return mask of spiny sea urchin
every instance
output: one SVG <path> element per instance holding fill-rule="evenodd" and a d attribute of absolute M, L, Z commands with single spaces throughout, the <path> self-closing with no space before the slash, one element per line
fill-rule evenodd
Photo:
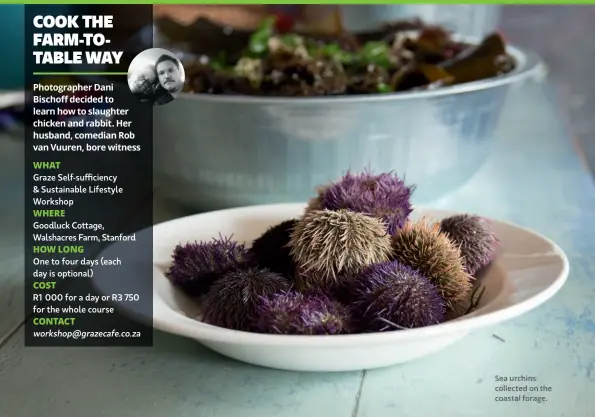
<path fill-rule="evenodd" d="M 445 234 L 440 232 L 440 224 L 431 225 L 423 219 L 414 223 L 408 223 L 392 237 L 395 259 L 419 271 L 434 283 L 438 288 L 448 307 L 452 307 L 455 303 L 468 297 L 472 287 L 472 277 L 465 271 L 459 249 Z"/>
<path fill-rule="evenodd" d="M 281 275 L 265 269 L 251 267 L 246 269 L 230 271 L 214 283 L 209 291 L 205 296 L 203 302 L 203 322 L 213 325 L 238 330 L 251 331 L 250 317 L 254 317 L 254 310 L 260 302 L 260 297 L 266 297 L 278 292 L 290 290 L 291 286 L 290 281 Z"/>
<path fill-rule="evenodd" d="M 250 256 L 259 266 L 269 269 L 274 272 L 289 276 L 293 275 L 295 268 L 294 263 L 290 255 L 290 249 L 286 246 L 289 242 L 291 232 L 297 223 L 296 219 L 285 221 L 271 227 L 258 238 L 254 240 L 249 251 Z"/>
<path fill-rule="evenodd" d="M 498 243 L 497 239 L 487 219 L 477 216 L 465 214 L 460 214 L 443 219 L 440 224 L 441 231 L 447 235 L 452 242 L 459 246 L 466 270 L 469 274 L 474 275 L 482 268 L 488 265 L 493 259 L 495 255 Z"/>
<path fill-rule="evenodd" d="M 302 335 L 328 335 L 348 333 L 351 326 L 351 317 L 348 309 L 337 301 L 333 300 L 322 293 L 304 293 L 293 291 L 288 291 L 261 298 L 261 302 L 256 310 L 253 319 L 253 327 L 258 331 L 264 333 Z"/>
<path fill-rule="evenodd" d="M 389 234 L 393 234 L 406 223 L 412 210 L 410 199 L 414 187 L 406 186 L 402 180 L 392 173 L 383 173 L 376 176 L 367 171 L 359 174 L 346 173 L 340 181 L 326 188 L 321 197 L 321 208 L 332 210 L 345 209 L 377 217 L 385 222 Z"/>
<path fill-rule="evenodd" d="M 378 332 L 392 330 L 421 327 L 438 324 L 444 321 L 446 312 L 445 303 L 436 286 L 427 278 L 417 271 L 397 261 L 372 265 L 362 271 L 353 283 L 351 291 L 355 301 L 350 306 L 361 330 Z"/>
<path fill-rule="evenodd" d="M 206 292 L 215 281 L 228 271 L 241 267 L 247 260 L 247 252 L 243 244 L 239 244 L 228 237 L 220 237 L 208 242 L 204 241 L 177 245 L 174 249 L 172 256 L 172 263 L 166 274 L 173 284 L 189 295 L 197 296 Z"/>
<path fill-rule="evenodd" d="M 391 251 L 391 242 L 390 237 L 386 232 L 384 225 L 380 220 L 347 210 L 332 211 L 328 210 L 315 210 L 305 214 L 296 225 L 291 235 L 289 245 L 291 255 L 299 270 L 303 284 L 309 288 L 328 288 L 340 284 L 342 277 L 353 275 L 372 263 L 384 262 L 390 259 Z"/>
<path fill-rule="evenodd" d="M 333 299 L 336 300 L 345 305 L 349 305 L 353 301 L 351 291 L 352 283 L 361 269 L 358 269 L 357 272 L 349 273 L 343 273 L 339 276 L 337 276 L 335 282 L 330 285 L 324 286 L 318 290 L 323 292 Z M 307 292 L 309 288 L 316 287 L 316 285 L 305 285 L 304 282 L 309 283 L 314 283 L 321 282 L 319 277 L 313 276 L 308 276 L 316 273 L 305 274 L 298 270 L 295 275 L 296 289 L 302 290 Z"/>
<path fill-rule="evenodd" d="M 306 212 L 318 210 L 323 210 L 323 204 L 322 200 L 325 192 L 334 184 L 330 183 L 328 184 L 321 185 L 316 188 L 317 195 L 309 200 L 307 205 Z"/>

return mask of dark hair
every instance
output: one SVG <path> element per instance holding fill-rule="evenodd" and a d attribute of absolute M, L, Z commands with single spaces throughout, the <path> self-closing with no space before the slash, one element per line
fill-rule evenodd
<path fill-rule="evenodd" d="M 170 61 L 174 63 L 179 70 L 179 63 L 177 59 L 169 55 L 165 54 L 162 54 L 157 60 L 155 64 L 155 68 L 161 63 L 166 61 Z"/>

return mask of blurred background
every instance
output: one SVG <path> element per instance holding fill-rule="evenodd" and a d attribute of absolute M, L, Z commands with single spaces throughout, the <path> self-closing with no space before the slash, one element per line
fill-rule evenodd
<path fill-rule="evenodd" d="M 549 68 L 548 81 L 551 85 L 560 114 L 572 128 L 577 145 L 590 167 L 595 167 L 595 118 L 591 117 L 595 104 L 595 85 L 592 81 L 593 71 L 595 67 L 595 6 L 585 5 L 555 5 L 551 6 L 531 5 L 455 5 L 400 5 L 376 6 L 348 6 L 342 9 L 343 17 L 347 27 L 355 30 L 369 28 L 378 22 L 405 17 L 419 17 L 426 21 L 438 23 L 470 36 L 481 36 L 495 29 L 499 29 L 510 43 L 527 48 L 539 54 Z M 243 7 L 209 6 L 164 6 L 155 6 L 156 16 L 170 16 L 182 22 L 191 22 L 199 16 L 203 16 L 239 27 L 254 27 L 269 10 L 263 5 Z M 332 15 L 327 6 L 311 6 L 301 10 L 302 16 L 318 27 L 333 30 L 335 23 Z"/>
<path fill-rule="evenodd" d="M 586 5 L 537 6 L 459 5 L 454 6 L 420 5 L 397 5 L 393 6 L 348 6 L 342 10 L 344 25 L 355 30 L 369 27 L 380 21 L 403 17 L 420 17 L 426 21 L 440 23 L 468 35 L 481 36 L 498 27 L 509 42 L 537 52 L 549 66 L 549 81 L 562 117 L 566 118 L 590 166 L 595 166 L 595 118 L 591 117 L 595 102 L 595 83 L 591 81 L 593 64 L 595 60 L 595 7 Z M 3 41 L 5 62 L 11 62 L 0 69 L 0 91 L 19 90 L 22 86 L 23 80 L 22 67 L 24 42 L 22 5 L 0 5 L 0 37 Z M 200 16 L 242 28 L 253 28 L 271 9 L 264 5 L 244 6 L 235 6 L 155 5 L 155 16 L 169 16 L 181 22 L 190 23 Z M 333 30 L 336 23 L 328 6 L 309 6 L 303 7 L 281 6 L 283 13 L 292 14 L 300 13 L 300 17 L 319 29 Z M 105 6 L 112 13 L 127 13 L 123 7 Z M 133 14 L 126 17 L 130 25 L 135 25 Z M 0 99 L 0 104 L 8 101 Z"/>

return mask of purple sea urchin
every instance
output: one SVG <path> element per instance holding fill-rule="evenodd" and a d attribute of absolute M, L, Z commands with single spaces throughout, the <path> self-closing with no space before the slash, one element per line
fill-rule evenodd
<path fill-rule="evenodd" d="M 199 242 L 176 245 L 172 255 L 172 263 L 166 274 L 173 284 L 189 295 L 197 296 L 206 292 L 215 281 L 224 274 L 243 265 L 247 259 L 247 252 L 245 246 L 234 241 L 229 237 L 214 238 L 211 242 Z"/>
<path fill-rule="evenodd" d="M 445 303 L 435 284 L 417 271 L 397 261 L 393 261 L 370 266 L 361 272 L 353 283 L 351 291 L 355 300 L 351 307 L 355 317 L 362 330 L 378 332 L 392 330 L 421 327 L 438 324 L 444 321 L 446 312 Z"/>
<path fill-rule="evenodd" d="M 336 277 L 335 281 L 329 285 L 323 285 L 322 288 L 317 287 L 314 283 L 323 282 L 320 278 L 314 275 L 316 273 L 305 274 L 298 270 L 295 275 L 296 289 L 308 291 L 312 291 L 311 288 L 317 288 L 331 298 L 345 305 L 351 304 L 352 300 L 352 295 L 350 291 L 353 280 L 358 275 L 356 272 L 352 273 L 344 273 Z M 310 285 L 303 284 L 305 283 L 310 283 Z M 356 271 L 359 272 L 361 268 Z"/>
<path fill-rule="evenodd" d="M 497 239 L 487 219 L 477 216 L 462 214 L 449 217 L 442 220 L 440 224 L 441 231 L 446 234 L 451 241 L 459 246 L 466 270 L 469 274 L 474 275 L 482 268 L 486 266 L 492 261 L 495 254 L 498 243 Z"/>
<path fill-rule="evenodd" d="M 323 210 L 323 204 L 322 200 L 324 195 L 328 189 L 333 185 L 331 184 L 324 184 L 326 185 L 321 185 L 316 188 L 317 195 L 309 200 L 307 205 L 306 212 L 318 210 Z"/>
<path fill-rule="evenodd" d="M 320 201 L 321 208 L 332 210 L 345 209 L 377 217 L 385 222 L 389 234 L 393 234 L 407 222 L 408 217 L 412 211 L 410 200 L 413 188 L 405 185 L 403 181 L 392 173 L 383 173 L 375 176 L 369 172 L 358 174 L 347 172 L 340 181 L 322 190 Z"/>
<path fill-rule="evenodd" d="M 440 232 L 440 224 L 431 225 L 423 219 L 415 223 L 408 223 L 392 237 L 395 258 L 404 264 L 418 270 L 436 285 L 449 308 L 459 301 L 467 298 L 472 288 L 471 277 L 464 268 L 462 258 L 458 247 L 453 244 L 445 234 Z"/>
<path fill-rule="evenodd" d="M 300 272 L 302 283 L 309 288 L 327 288 L 340 284 L 342 278 L 357 273 L 370 264 L 389 260 L 391 253 L 391 242 L 390 237 L 386 232 L 384 225 L 380 220 L 358 213 L 345 210 L 332 211 L 328 210 L 314 211 L 306 213 L 296 225 L 291 235 L 289 244 L 290 253 Z"/>
<path fill-rule="evenodd" d="M 326 335 L 341 334 L 349 332 L 351 321 L 349 310 L 338 302 L 321 293 L 303 293 L 292 291 L 288 291 L 261 298 L 261 302 L 256 310 L 253 319 L 254 328 L 263 333 L 302 335 Z"/>
<path fill-rule="evenodd" d="M 295 268 L 294 263 L 290 255 L 290 249 L 286 246 L 289 242 L 291 232 L 297 223 L 296 219 L 285 221 L 270 228 L 258 238 L 254 240 L 249 251 L 250 256 L 259 266 L 269 269 L 274 272 L 289 276 L 293 275 Z"/>
<path fill-rule="evenodd" d="M 289 280 L 281 275 L 265 269 L 251 267 L 243 270 L 230 271 L 214 283 L 209 291 L 205 296 L 203 302 L 203 322 L 213 325 L 238 330 L 251 331 L 250 317 L 254 316 L 255 309 L 260 302 L 260 297 L 266 297 L 276 293 L 289 290 L 291 286 Z"/>

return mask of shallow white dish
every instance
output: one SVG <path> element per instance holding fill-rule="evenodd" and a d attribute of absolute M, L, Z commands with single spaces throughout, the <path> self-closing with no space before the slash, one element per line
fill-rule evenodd
<path fill-rule="evenodd" d="M 485 290 L 478 307 L 473 313 L 439 325 L 409 330 L 367 334 L 328 336 L 289 336 L 260 334 L 236 331 L 204 324 L 194 318 L 197 310 L 191 301 L 172 286 L 163 274 L 169 264 L 174 246 L 181 242 L 210 239 L 219 235 L 233 235 L 234 239 L 248 244 L 271 226 L 283 221 L 300 216 L 304 210 L 305 204 L 278 204 L 246 207 L 211 212 L 182 218 L 156 225 L 153 229 L 153 324 L 156 329 L 194 339 L 209 348 L 226 356 L 252 364 L 279 369 L 301 371 L 348 371 L 389 366 L 419 358 L 437 351 L 459 340 L 471 331 L 511 319 L 535 308 L 549 299 L 563 286 L 569 271 L 568 260 L 562 250 L 550 240 L 536 233 L 508 223 L 494 220 L 493 226 L 501 243 L 500 254 L 480 280 Z M 136 263 L 131 261 L 130 254 L 121 255 L 132 246 L 123 242 L 108 247 L 100 256 L 110 257 L 119 256 L 128 260 L 128 266 L 123 265 L 127 280 L 119 279 L 122 275 L 100 273 L 95 276 L 95 286 L 104 293 L 134 292 L 147 287 L 148 275 L 134 270 Z M 413 218 L 425 216 L 437 220 L 456 213 L 416 207 Z M 152 232 L 145 230 L 136 235 Z M 138 316 L 140 312 L 129 311 Z"/>

